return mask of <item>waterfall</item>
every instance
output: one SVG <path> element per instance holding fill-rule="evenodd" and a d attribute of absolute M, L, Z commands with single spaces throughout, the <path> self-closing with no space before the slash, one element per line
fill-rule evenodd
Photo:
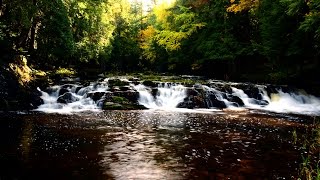
<path fill-rule="evenodd" d="M 108 86 L 106 82 L 103 83 L 89 83 L 91 84 L 85 87 L 74 84 L 67 84 L 59 86 L 55 86 L 48 88 L 48 92 L 42 91 L 39 87 L 38 89 L 42 94 L 41 98 L 43 99 L 44 103 L 35 110 L 48 113 L 67 113 L 85 111 L 94 111 L 99 110 L 98 103 L 92 100 L 91 98 L 87 97 L 89 92 L 107 92 Z"/>
<path fill-rule="evenodd" d="M 164 83 L 163 85 L 159 84 L 157 88 L 154 89 L 154 94 L 152 94 L 152 89 L 141 84 L 140 84 L 134 87 L 139 93 L 140 96 L 138 102 L 148 108 L 155 109 L 169 109 L 176 108 L 178 104 L 184 100 L 187 96 L 185 87 L 181 85 L 172 84 L 174 85 L 172 85 L 168 83 Z"/>
<path fill-rule="evenodd" d="M 270 104 L 264 108 L 267 110 L 277 112 L 302 113 L 300 114 L 320 114 L 320 98 L 314 97 L 316 96 L 306 94 L 302 92 L 296 92 L 286 93 L 280 90 L 275 94 L 271 94 Z"/>
<path fill-rule="evenodd" d="M 181 110 L 181 108 L 194 109 L 214 109 L 218 110 L 225 109 L 234 109 L 241 108 L 252 109 L 282 113 L 308 114 L 311 115 L 320 115 L 320 98 L 295 89 L 290 89 L 284 86 L 260 85 L 233 83 L 218 81 L 212 81 L 204 85 L 198 84 L 186 87 L 180 84 L 170 83 L 155 83 L 149 86 L 144 85 L 140 82 L 136 80 L 130 81 L 124 78 L 120 79 L 109 78 L 84 85 L 78 84 L 66 84 L 53 86 L 44 91 L 38 89 L 42 94 L 41 98 L 43 99 L 44 103 L 38 107 L 37 111 L 59 113 L 66 113 L 82 111 L 95 111 L 100 110 L 105 100 L 110 101 L 110 96 L 126 96 L 126 93 L 131 94 L 136 92 L 137 96 L 130 96 L 132 103 L 138 103 L 150 109 Z"/>
<path fill-rule="evenodd" d="M 284 92 L 280 89 L 277 89 L 275 93 L 270 93 L 270 97 L 269 97 L 265 88 L 258 87 L 263 101 L 269 102 L 268 104 L 262 106 L 256 103 L 256 99 L 252 98 L 245 94 L 243 90 L 232 87 L 233 95 L 238 96 L 244 103 L 245 107 L 253 109 L 267 110 L 268 111 L 283 113 L 287 113 L 308 114 L 320 114 L 320 98 L 316 97 L 312 95 L 309 95 L 304 92 L 300 91 L 294 92 Z"/>

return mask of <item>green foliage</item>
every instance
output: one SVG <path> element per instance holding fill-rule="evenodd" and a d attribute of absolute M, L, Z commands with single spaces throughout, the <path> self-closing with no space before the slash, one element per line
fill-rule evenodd
<path fill-rule="evenodd" d="M 320 145 L 320 128 L 319 119 L 315 116 L 314 121 L 313 128 L 309 131 L 308 131 L 304 134 L 301 135 L 302 145 L 302 150 L 307 153 L 302 156 L 302 161 L 299 168 L 299 179 L 313 180 L 313 179 L 317 180 L 320 179 L 320 151 L 319 153 Z M 297 134 L 295 136 L 299 137 Z"/>
<path fill-rule="evenodd" d="M 55 73 L 56 74 L 63 76 L 70 76 L 75 75 L 75 71 L 72 69 L 60 68 L 56 70 Z"/>
<path fill-rule="evenodd" d="M 100 72 L 109 71 L 125 72 L 144 71 L 187 73 L 215 76 L 217 78 L 232 78 L 247 77 L 252 80 L 258 77 L 268 77 L 268 81 L 279 82 L 285 82 L 292 78 L 296 81 L 303 79 L 316 79 L 316 71 L 319 67 L 320 45 L 320 1 L 316 0 L 219 0 L 215 1 L 201 0 L 176 0 L 171 3 L 159 2 L 147 12 L 143 10 L 143 2 L 123 0 L 56 0 L 52 1 L 18 0 L 3 0 L 0 9 L 0 57 L 1 63 L 12 63 L 16 55 L 23 55 L 28 58 L 28 63 L 37 68 L 46 69 L 54 69 L 58 67 L 73 67 L 78 70 L 96 69 Z"/>
<path fill-rule="evenodd" d="M 67 10 L 64 4 L 61 0 L 57 0 L 55 1 L 43 2 L 39 2 L 38 6 L 39 6 L 41 12 L 40 13 L 44 15 L 39 17 L 41 23 L 36 40 L 37 42 L 37 51 L 39 58 L 43 59 L 47 59 L 47 63 L 51 65 L 57 65 L 57 64 L 65 66 L 71 62 L 67 60 L 73 55 L 74 49 L 74 43 L 72 33 L 70 27 L 70 22 L 69 22 Z"/>
<path fill-rule="evenodd" d="M 112 102 L 117 103 L 123 104 L 128 103 L 128 99 L 127 99 L 123 97 L 117 96 L 113 96 L 112 98 Z"/>

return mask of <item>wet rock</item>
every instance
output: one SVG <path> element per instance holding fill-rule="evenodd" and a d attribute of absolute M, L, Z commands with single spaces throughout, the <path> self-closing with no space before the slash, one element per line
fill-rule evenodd
<path fill-rule="evenodd" d="M 187 96 L 198 96 L 199 94 L 199 92 L 193 88 L 187 88 L 186 92 Z"/>
<path fill-rule="evenodd" d="M 120 89 L 121 91 L 125 91 L 132 90 L 131 86 L 121 86 Z"/>
<path fill-rule="evenodd" d="M 270 103 L 268 101 L 264 100 L 250 99 L 250 103 L 259 105 L 264 106 L 268 105 Z"/>
<path fill-rule="evenodd" d="M 41 92 L 40 92 L 36 90 L 37 91 L 32 91 L 29 95 L 29 101 L 27 102 L 30 102 L 30 107 L 31 109 L 35 109 L 40 106 L 40 105 L 44 103 L 43 99 L 40 97 L 42 96 Z"/>
<path fill-rule="evenodd" d="M 149 87 L 157 87 L 157 84 L 156 83 L 152 81 L 146 80 L 145 82 L 144 80 L 142 84 Z"/>
<path fill-rule="evenodd" d="M 127 79 L 133 83 L 141 81 L 140 80 L 140 79 L 136 77 L 132 77 L 132 78 Z"/>
<path fill-rule="evenodd" d="M 202 96 L 194 96 L 193 99 L 194 105 L 195 103 L 195 108 L 207 108 L 206 101 L 205 103 L 205 98 Z"/>
<path fill-rule="evenodd" d="M 60 96 L 68 92 L 70 92 L 69 89 L 65 88 L 62 87 L 59 91 L 58 95 L 59 93 L 59 97 Z"/>
<path fill-rule="evenodd" d="M 78 98 L 71 93 L 70 92 L 66 92 L 66 93 L 58 97 L 57 102 L 60 103 L 61 103 L 65 104 L 74 102 L 79 100 L 79 98 Z"/>
<path fill-rule="evenodd" d="M 221 100 L 217 99 L 216 95 L 212 94 L 210 94 L 209 96 L 208 94 L 208 99 L 207 99 L 209 102 L 209 108 L 212 107 L 218 108 L 220 109 L 227 108 L 226 104 Z"/>
<path fill-rule="evenodd" d="M 118 91 L 122 91 L 119 89 L 121 88 L 117 86 L 113 86 L 111 89 L 112 92 Z"/>
<path fill-rule="evenodd" d="M 80 89 L 84 88 L 82 87 L 84 86 L 77 86 L 75 89 L 75 93 L 78 93 Z"/>
<path fill-rule="evenodd" d="M 61 86 L 61 89 L 70 89 L 74 87 L 76 85 L 70 84 L 63 84 L 65 85 Z"/>
<path fill-rule="evenodd" d="M 248 97 L 260 100 L 264 99 L 263 98 L 261 94 L 261 92 L 259 88 L 259 86 L 252 84 L 238 84 L 233 86 L 236 87 L 234 88 L 240 89 L 244 91 L 244 93 L 248 95 Z"/>
<path fill-rule="evenodd" d="M 88 93 L 87 93 L 86 97 L 93 99 L 91 100 L 97 101 L 101 99 L 110 99 L 113 95 L 113 93 L 111 92 L 90 92 Z"/>
<path fill-rule="evenodd" d="M 136 102 L 138 101 L 139 97 L 139 93 L 136 91 L 131 90 L 127 91 L 119 91 L 113 92 L 113 95 L 116 96 L 123 97 L 127 99 L 131 102 L 137 103 Z"/>
<path fill-rule="evenodd" d="M 123 86 L 129 86 L 129 82 L 120 80 L 121 79 L 109 79 L 108 81 L 108 85 L 111 87 L 116 86 L 120 86 L 118 87 Z"/>
<path fill-rule="evenodd" d="M 106 101 L 105 102 L 102 108 L 102 109 L 107 110 L 138 110 L 145 109 L 147 108 L 142 105 L 139 105 L 138 103 L 130 101 L 130 100 L 124 97 L 118 96 L 113 96 L 110 100 Z"/>
<path fill-rule="evenodd" d="M 152 96 L 155 98 L 158 94 L 158 88 L 152 88 L 151 91 Z"/>
<path fill-rule="evenodd" d="M 77 92 L 77 94 L 82 96 L 90 92 L 91 91 L 93 90 L 89 87 L 82 87 L 84 88 L 80 88 Z"/>
<path fill-rule="evenodd" d="M 228 99 L 229 101 L 237 104 L 237 106 L 244 106 L 244 101 L 243 103 L 242 99 L 237 96 L 232 96 L 232 95 L 228 97 Z"/>
<path fill-rule="evenodd" d="M 185 98 L 183 102 L 179 103 L 177 106 L 177 108 L 186 108 L 191 109 L 195 108 L 195 104 L 193 100 L 192 102 L 193 97 L 187 97 L 189 98 Z"/>
<path fill-rule="evenodd" d="M 205 100 L 201 95 L 197 96 L 189 95 L 191 96 L 186 97 L 183 102 L 180 103 L 176 106 L 179 108 L 186 108 L 190 109 L 197 108 L 207 108 L 205 101 Z"/>
<path fill-rule="evenodd" d="M 123 110 L 123 106 L 121 104 L 112 102 L 105 102 L 103 105 L 102 109 L 105 110 Z"/>

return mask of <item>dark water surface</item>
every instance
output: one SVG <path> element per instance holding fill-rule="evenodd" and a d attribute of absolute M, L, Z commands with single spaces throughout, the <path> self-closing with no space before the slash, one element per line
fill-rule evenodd
<path fill-rule="evenodd" d="M 69 115 L 34 113 L 21 114 L 13 113 L 0 113 L 0 163 L 1 167 L 0 179 L 156 179 L 289 179 L 296 178 L 302 151 L 294 145 L 292 135 L 293 130 L 304 131 L 308 126 L 301 117 L 292 117 L 276 114 L 265 114 L 246 111 L 240 112 L 218 112 L 206 113 L 170 112 L 146 110 L 144 111 L 121 111 L 85 112 Z"/>

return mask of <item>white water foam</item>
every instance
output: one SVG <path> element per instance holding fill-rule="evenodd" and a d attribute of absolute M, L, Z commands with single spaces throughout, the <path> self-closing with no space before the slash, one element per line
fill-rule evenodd
<path fill-rule="evenodd" d="M 138 103 L 148 108 L 156 110 L 175 111 L 192 112 L 196 111 L 207 112 L 215 112 L 211 108 L 221 111 L 221 109 L 215 109 L 215 103 L 210 101 L 213 95 L 216 100 L 224 103 L 227 107 L 227 110 L 256 109 L 281 113 L 307 114 L 310 115 L 320 115 L 320 98 L 307 94 L 301 91 L 287 93 L 280 90 L 275 90 L 275 93 L 268 95 L 266 87 L 257 85 L 260 95 L 260 100 L 251 97 L 242 90 L 237 88 L 230 84 L 232 92 L 231 93 L 220 91 L 219 88 L 215 88 L 203 85 L 198 85 L 205 93 L 207 97 L 203 97 L 208 108 L 210 109 L 192 109 L 194 110 L 177 108 L 178 104 L 184 101 L 187 96 L 187 87 L 178 84 L 162 83 L 156 88 L 147 87 L 141 84 L 135 86 L 131 84 L 132 87 L 139 92 L 139 96 Z M 101 92 L 105 92 L 109 89 L 108 84 L 109 79 L 105 79 L 104 81 L 96 83 L 90 83 L 88 86 L 84 87 L 77 85 L 68 84 L 60 86 L 54 86 L 50 88 L 49 92 L 45 92 L 38 89 L 42 94 L 41 98 L 43 99 L 44 104 L 40 105 L 36 111 L 40 111 L 48 113 L 70 113 L 82 111 L 99 111 L 100 109 L 99 104 L 101 104 L 102 100 L 94 101 L 88 97 L 88 93 Z M 59 93 L 62 88 L 72 95 L 71 102 L 67 103 L 58 103 Z M 231 97 L 237 96 L 244 102 L 244 107 L 237 107 L 234 101 Z"/>
<path fill-rule="evenodd" d="M 278 112 L 295 113 L 300 114 L 320 115 L 320 98 L 316 97 L 312 95 L 303 94 L 302 92 L 290 93 L 285 93 L 280 90 L 279 90 L 277 94 L 273 94 L 271 95 L 270 104 L 263 109 L 276 112 Z"/>
<path fill-rule="evenodd" d="M 151 93 L 152 89 L 140 84 L 134 87 L 139 93 L 139 104 L 143 105 L 148 108 L 153 109 L 172 109 L 176 108 L 179 103 L 183 102 L 187 95 L 186 93 L 186 89 L 184 86 L 180 85 L 171 85 L 167 83 L 166 82 L 163 86 L 159 85 L 157 89 L 157 93 L 154 97 Z"/>
<path fill-rule="evenodd" d="M 320 98 L 312 95 L 309 95 L 302 91 L 298 92 L 286 93 L 278 89 L 276 93 L 271 94 L 271 97 L 269 97 L 265 89 L 260 88 L 260 92 L 263 100 L 267 101 L 269 104 L 265 106 L 258 105 L 253 103 L 255 99 L 250 97 L 246 94 L 245 94 L 243 90 L 232 87 L 233 95 L 238 96 L 244 103 L 247 108 L 264 110 L 269 111 L 281 113 L 307 114 L 310 115 L 320 115 Z"/>
<path fill-rule="evenodd" d="M 41 105 L 34 111 L 38 111 L 48 113 L 57 113 L 66 114 L 75 112 L 90 111 L 98 111 L 100 110 L 96 103 L 90 98 L 86 97 L 87 92 L 104 91 L 108 88 L 106 87 L 108 86 L 99 84 L 100 85 L 95 85 L 91 84 L 90 86 L 81 88 L 76 94 L 76 90 L 77 86 L 73 85 L 70 89 L 70 87 L 67 88 L 75 100 L 72 102 L 64 104 L 58 102 L 59 94 L 60 89 L 61 91 L 61 86 L 55 86 L 51 87 L 51 91 L 52 91 L 50 94 L 46 92 L 42 91 L 39 87 L 38 89 L 42 94 L 41 98 L 42 98 L 44 102 L 45 103 Z"/>

